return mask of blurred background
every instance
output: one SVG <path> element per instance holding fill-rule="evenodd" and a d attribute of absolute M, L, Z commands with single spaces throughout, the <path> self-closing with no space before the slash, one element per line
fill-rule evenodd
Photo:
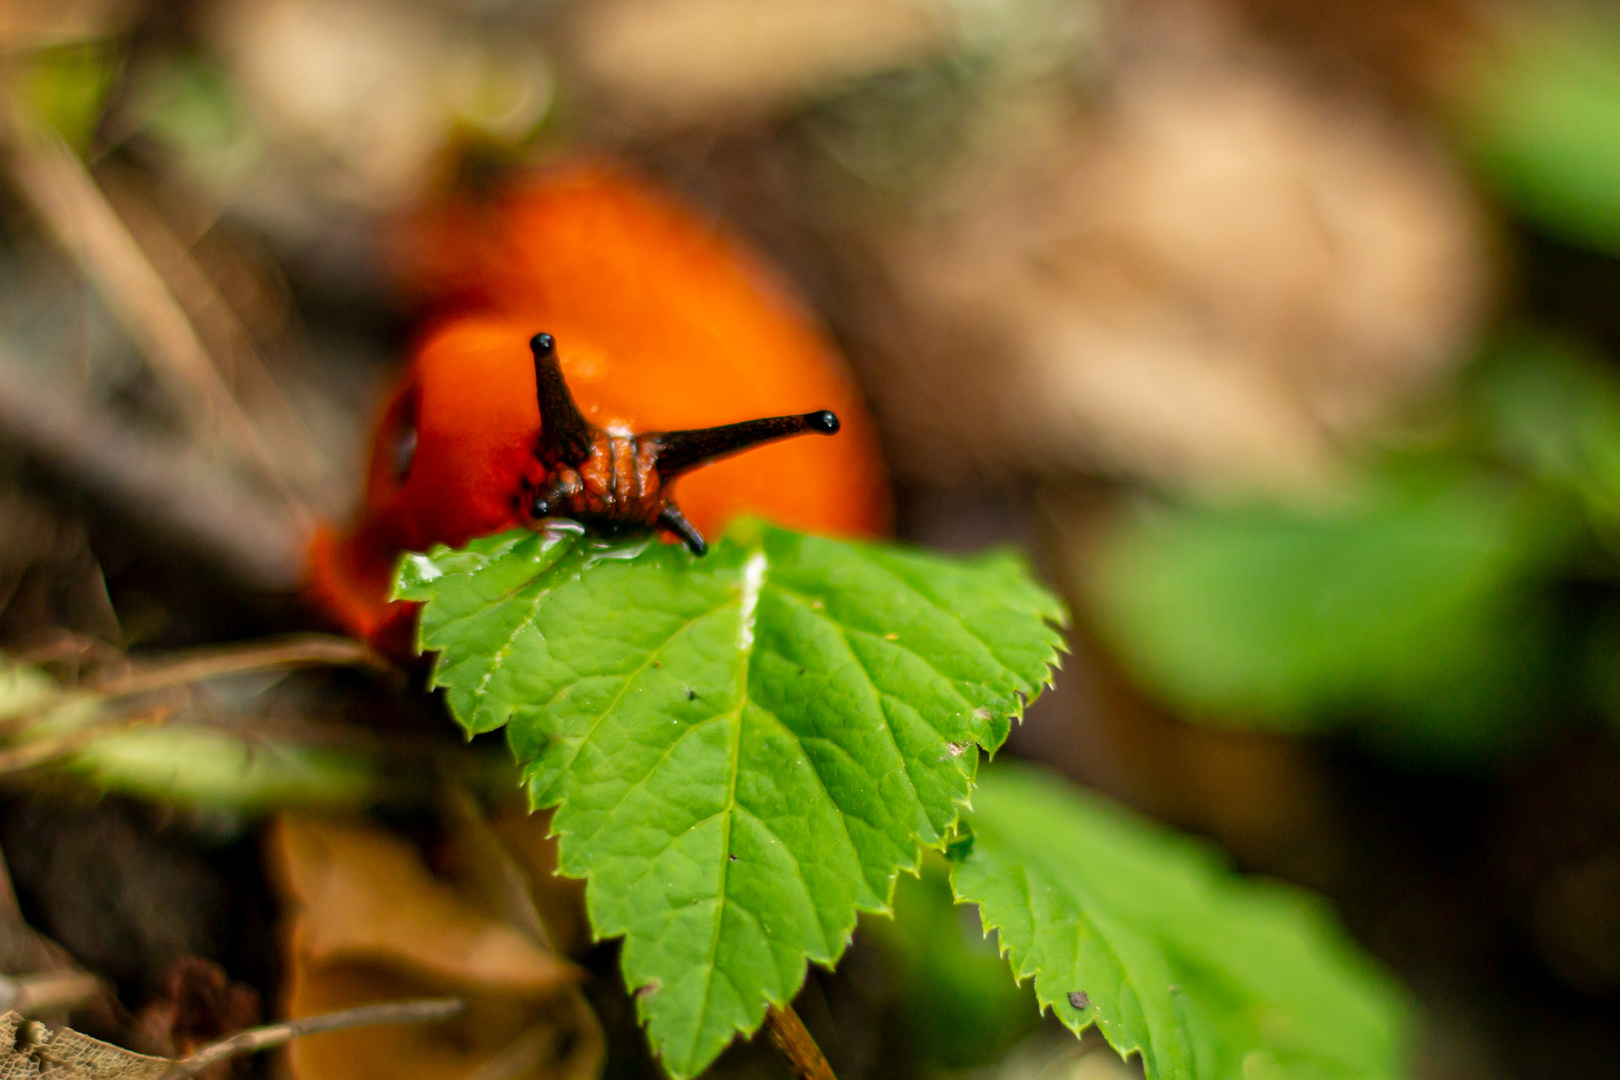
<path fill-rule="evenodd" d="M 318 626 L 297 598 L 310 526 L 354 512 L 372 420 L 424 317 L 419 215 L 547 164 L 586 157 L 618 163 L 762 250 L 838 342 L 874 414 L 896 493 L 900 538 L 953 551 L 1019 544 L 1075 610 L 1071 658 L 1009 748 L 1221 845 L 1244 867 L 1325 892 L 1359 940 L 1415 991 L 1424 1019 L 1412 1074 L 1437 1080 L 1620 1076 L 1620 340 L 1620 10 L 1606 3 L 1414 0 L 3 0 L 0 30 L 0 646 L 58 672 Z M 6 760 L 0 830 L 22 918 L 119 990 L 103 1031 L 155 1030 L 158 1048 L 277 1009 L 297 965 L 275 935 L 279 897 L 309 894 L 295 827 L 265 839 L 255 811 L 278 801 L 226 774 L 193 799 L 133 751 L 62 776 Z M 901 891 L 901 922 L 866 928 L 837 973 L 815 973 L 799 1008 L 843 1075 L 1118 1076 L 1127 1068 L 1048 1041 L 992 951 L 949 910 L 934 870 Z M 177 708 L 235 717 L 338 787 L 357 781 L 341 751 L 387 774 L 440 718 L 378 676 L 336 674 L 195 688 Z M 586 991 L 607 1033 L 609 1075 L 650 1074 L 622 989 Z M 349 839 L 356 864 L 426 874 L 375 836 Z M 447 811 L 403 826 L 441 863 Z M 717 1069 L 774 1076 L 770 1052 L 740 1046 Z M 363 1076 L 339 1060 L 275 1065 L 305 1078 Z M 574 940 L 576 960 L 611 982 L 612 956 Z"/>

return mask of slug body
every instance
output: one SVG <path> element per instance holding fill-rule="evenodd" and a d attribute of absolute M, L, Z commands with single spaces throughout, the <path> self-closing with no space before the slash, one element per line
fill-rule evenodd
<path fill-rule="evenodd" d="M 663 196 L 601 168 L 576 167 L 533 179 L 490 207 L 448 211 L 419 230 L 412 248 L 426 268 L 419 276 L 447 313 L 421 341 L 384 409 L 373 439 L 361 512 L 349 530 L 321 529 L 312 545 L 307 596 L 336 623 L 389 652 L 410 652 L 415 607 L 386 599 L 391 578 L 402 552 L 452 545 L 551 516 L 574 517 L 601 531 L 660 528 L 696 549 L 738 515 L 753 513 L 805 531 L 852 536 L 880 536 L 890 528 L 890 496 L 874 432 L 848 374 L 830 344 L 753 255 Z M 780 441 L 736 458 L 727 456 L 764 440 L 835 431 L 840 437 Z M 670 485 L 681 476 L 677 508 Z"/>

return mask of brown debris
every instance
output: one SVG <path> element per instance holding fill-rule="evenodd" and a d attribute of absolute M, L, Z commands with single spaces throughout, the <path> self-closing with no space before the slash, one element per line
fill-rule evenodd
<path fill-rule="evenodd" d="M 222 1037 L 258 1023 L 262 1008 L 258 993 L 242 983 L 232 981 L 217 963 L 195 955 L 179 959 L 171 970 L 165 995 L 147 1004 L 136 1017 L 136 1044 L 149 1052 L 164 1057 L 186 1057 Z M 230 1067 L 217 1070 L 217 1076 L 229 1075 Z"/>
<path fill-rule="evenodd" d="M 294 1019 L 364 1001 L 389 1000 L 430 993 L 452 993 L 468 1002 L 465 1016 L 437 1025 L 347 1031 L 300 1040 L 287 1051 L 290 1068 L 300 1080 L 379 1080 L 405 1075 L 432 1080 L 458 1080 L 549 1026 L 556 1036 L 545 1040 L 547 1052 L 523 1058 L 533 1066 L 511 1075 L 541 1077 L 573 1075 L 580 1063 L 567 1047 L 591 1041 L 567 1037 L 585 1022 L 569 992 L 580 973 L 523 930 L 486 913 L 486 907 L 430 873 L 417 850 L 405 840 L 364 824 L 283 816 L 268 839 L 272 875 L 291 915 L 285 938 L 288 970 L 283 1012 Z"/>

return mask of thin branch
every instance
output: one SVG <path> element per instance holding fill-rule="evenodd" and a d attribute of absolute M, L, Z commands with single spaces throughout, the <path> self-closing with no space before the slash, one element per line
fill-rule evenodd
<path fill-rule="evenodd" d="M 44 220 L 54 236 L 98 290 L 174 396 L 193 433 L 208 441 L 218 428 L 230 445 L 263 472 L 299 519 L 310 519 L 309 510 L 287 485 L 279 463 L 237 401 L 177 300 L 71 148 L 55 133 L 32 121 L 13 100 L 1 106 L 11 169 L 17 187 Z"/>
<path fill-rule="evenodd" d="M 149 711 L 94 724 L 66 734 L 42 738 L 0 752 L 0 777 L 28 769 L 71 754 L 107 735 L 164 722 L 169 719 L 172 710 L 163 709 Z"/>
<path fill-rule="evenodd" d="M 324 665 L 367 667 L 390 676 L 398 673 L 387 660 L 366 645 L 350 639 L 330 635 L 308 634 L 273 641 L 195 651 L 181 659 L 124 674 L 89 688 L 104 696 L 125 696 L 227 675 L 275 668 Z"/>
<path fill-rule="evenodd" d="M 88 972 L 73 970 L 64 970 L 19 976 L 0 976 L 0 1012 L 13 1011 L 27 1017 L 76 1007 L 106 991 L 107 987 L 100 978 Z"/>
<path fill-rule="evenodd" d="M 228 569 L 248 585 L 268 591 L 292 590 L 300 579 L 307 535 L 279 503 L 257 497 L 246 486 L 233 483 L 227 471 L 173 444 L 118 423 L 110 414 L 34 377 L 24 375 L 19 364 L 0 355 L 0 439 L 27 454 L 57 478 L 115 506 L 151 534 Z"/>
<path fill-rule="evenodd" d="M 789 1003 L 768 1008 L 766 1016 L 766 1028 L 773 1042 L 790 1062 L 798 1080 L 837 1080 L 819 1047 Z"/>
<path fill-rule="evenodd" d="M 426 1023 L 448 1019 L 461 1013 L 466 1006 L 461 999 L 424 999 L 376 1004 L 296 1019 L 277 1024 L 248 1029 L 209 1045 L 179 1061 L 164 1075 L 163 1080 L 179 1080 L 197 1075 L 218 1062 L 279 1047 L 295 1038 L 313 1034 L 384 1024 Z"/>
<path fill-rule="evenodd" d="M 316 448 L 312 436 L 269 371 L 251 333 L 159 211 L 130 179 L 125 179 L 120 170 L 99 170 L 95 177 L 105 197 L 186 314 L 203 345 L 235 389 L 244 406 L 279 459 L 290 459 L 290 470 L 296 477 L 314 482 L 325 480 L 330 466 Z"/>

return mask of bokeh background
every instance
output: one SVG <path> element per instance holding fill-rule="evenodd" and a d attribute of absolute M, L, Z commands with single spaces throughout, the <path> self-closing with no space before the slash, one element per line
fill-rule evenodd
<path fill-rule="evenodd" d="M 537 167 L 586 155 L 648 179 L 765 252 L 837 340 L 872 408 L 895 486 L 901 538 L 949 550 L 1019 544 L 1075 610 L 1071 658 L 1009 748 L 1225 847 L 1243 868 L 1320 889 L 1364 945 L 1414 990 L 1423 1015 L 1414 1076 L 1462 1080 L 1620 1076 L 1620 216 L 1620 10 L 1607 3 L 1415 0 L 4 0 L 0 29 L 0 643 L 21 651 L 48 629 L 139 655 L 315 626 L 297 598 L 309 526 L 354 511 L 371 420 L 423 317 L 412 219 Z M 27 919 L 119 985 L 131 1010 L 164 998 L 176 957 L 202 955 L 267 1001 L 285 973 L 257 831 L 237 810 L 165 811 L 161 799 L 88 801 L 21 773 L 9 776 L 0 836 Z M 1129 1076 L 1127 1066 L 1050 1049 L 1029 1005 L 925 878 L 900 898 L 911 918 L 867 929 L 838 973 L 817 973 L 800 1008 L 845 1078 L 977 1069 L 994 1076 Z M 276 699 L 281 737 L 380 708 L 363 690 L 327 684 Z M 599 993 L 612 1075 L 646 1073 L 627 1003 Z M 742 1046 L 719 1069 L 770 1076 L 770 1055 Z"/>

